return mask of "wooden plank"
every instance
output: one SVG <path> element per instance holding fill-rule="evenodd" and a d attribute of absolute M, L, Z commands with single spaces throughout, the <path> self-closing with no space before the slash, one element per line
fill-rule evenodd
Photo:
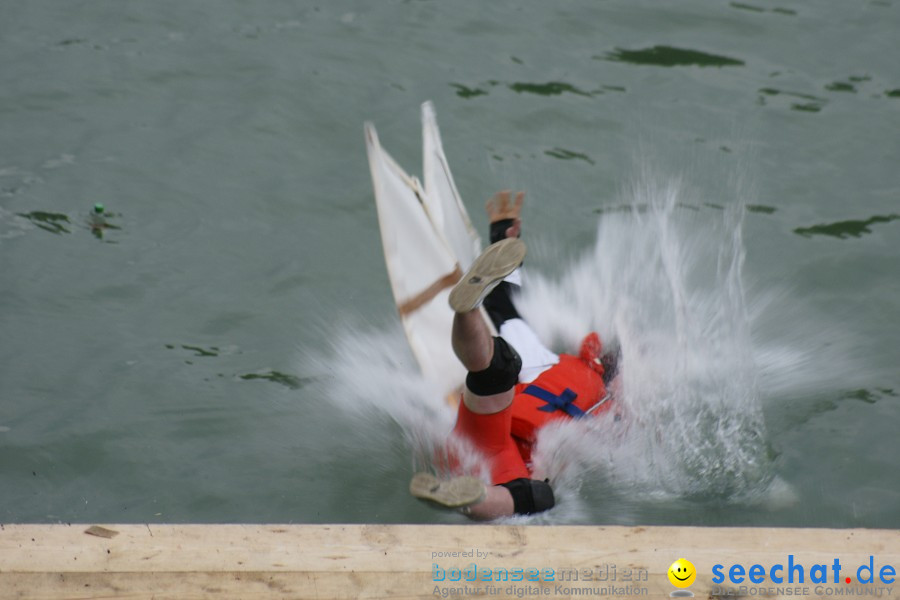
<path fill-rule="evenodd" d="M 879 570 L 886 565 L 900 571 L 900 531 L 746 528 L 531 526 L 469 525 L 450 526 L 380 525 L 108 525 L 87 535 L 88 525 L 0 525 L 0 598 L 56 599 L 61 598 L 426 598 L 431 597 L 562 598 L 604 595 L 625 598 L 667 597 L 674 589 L 665 574 L 672 562 L 683 556 L 695 565 L 699 576 L 691 588 L 696 597 L 745 596 L 825 598 L 829 597 L 900 596 L 897 582 L 885 585 L 878 581 Z M 804 568 L 805 583 L 775 585 L 770 581 L 719 586 L 712 583 L 712 567 L 720 563 L 726 574 L 730 566 L 761 564 L 767 573 L 774 563 L 787 565 L 789 555 Z M 871 556 L 877 582 L 861 587 L 857 581 L 856 567 L 868 564 Z M 810 570 L 815 563 L 827 566 L 828 584 L 810 582 Z M 521 581 L 496 581 L 496 569 L 522 570 Z M 465 582 L 465 568 L 478 567 L 479 581 Z M 839 584 L 832 583 L 835 558 L 842 567 Z M 542 581 L 528 582 L 526 569 L 535 569 Z M 487 568 L 491 570 L 491 581 L 484 581 Z M 552 568 L 552 582 L 545 579 Z"/>

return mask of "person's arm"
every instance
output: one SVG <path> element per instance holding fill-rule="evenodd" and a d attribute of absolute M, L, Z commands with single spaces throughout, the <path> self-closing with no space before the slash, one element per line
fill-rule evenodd
<path fill-rule="evenodd" d="M 509 237 L 521 237 L 521 211 L 525 195 L 524 191 L 518 191 L 513 199 L 511 190 L 503 190 L 496 193 L 492 198 L 488 200 L 485 207 L 489 218 L 490 226 L 490 243 L 492 244 Z"/>
<path fill-rule="evenodd" d="M 525 193 L 519 190 L 513 198 L 511 190 L 503 190 L 498 192 L 486 202 L 485 208 L 489 218 L 490 226 L 490 243 L 493 244 L 504 239 L 512 237 L 521 237 L 521 212 Z M 512 296 L 519 291 L 519 286 L 509 281 L 503 281 L 485 297 L 483 305 L 495 328 L 499 331 L 503 323 L 512 319 L 521 319 L 520 315 L 513 304 Z"/>

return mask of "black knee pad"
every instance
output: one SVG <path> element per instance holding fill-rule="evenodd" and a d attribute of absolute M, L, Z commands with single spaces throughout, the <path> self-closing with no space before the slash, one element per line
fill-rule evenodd
<path fill-rule="evenodd" d="M 521 359 L 517 352 L 501 337 L 494 337 L 494 351 L 490 366 L 482 371 L 468 373 L 466 380 L 466 387 L 473 393 L 480 396 L 485 396 L 497 394 L 513 388 L 518 381 L 518 377 L 522 364 Z"/>
<path fill-rule="evenodd" d="M 527 515 L 534 514 L 548 510 L 555 505 L 555 498 L 551 487 L 548 482 L 524 478 L 520 478 L 500 485 L 509 489 L 513 499 L 515 513 Z"/>

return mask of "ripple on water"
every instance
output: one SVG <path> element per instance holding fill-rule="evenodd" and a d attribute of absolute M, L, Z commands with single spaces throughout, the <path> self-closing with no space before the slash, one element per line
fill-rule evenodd
<path fill-rule="evenodd" d="M 548 96 L 554 96 L 569 93 L 582 96 L 591 97 L 593 94 L 580 89 L 573 85 L 565 82 L 551 81 L 552 82 L 540 83 L 518 82 L 507 85 L 509 88 L 517 93 L 527 93 Z"/>
<path fill-rule="evenodd" d="M 787 429 L 794 428 L 805 424 L 820 416 L 838 409 L 846 402 L 856 401 L 868 404 L 875 404 L 890 398 L 897 398 L 898 394 L 891 388 L 878 387 L 870 389 L 864 388 L 842 391 L 823 397 L 818 397 L 809 401 L 799 401 L 785 404 L 785 411 L 781 418 L 780 426 Z"/>
<path fill-rule="evenodd" d="M 794 16 L 798 14 L 795 10 L 778 7 L 773 7 L 770 11 L 763 7 L 739 2 L 732 2 L 728 5 L 736 9 L 760 13 L 770 12 L 783 15 Z"/>
<path fill-rule="evenodd" d="M 273 370 L 246 374 L 238 376 L 240 379 L 246 381 L 260 380 L 273 382 L 293 390 L 299 390 L 315 380 L 309 377 L 301 377 Z"/>
<path fill-rule="evenodd" d="M 777 209 L 773 207 L 765 205 L 753 204 L 749 204 L 745 206 L 746 211 L 753 213 L 770 214 L 774 213 Z"/>
<path fill-rule="evenodd" d="M 489 94 L 487 91 L 479 88 L 471 88 L 461 84 L 455 83 L 449 84 L 458 91 L 456 91 L 457 96 L 464 98 L 470 98 Z"/>
<path fill-rule="evenodd" d="M 877 215 L 865 220 L 851 220 L 843 221 L 827 224 L 820 224 L 809 227 L 794 229 L 794 233 L 808 238 L 814 235 L 823 235 L 842 239 L 863 237 L 863 235 L 872 233 L 870 226 L 875 224 L 884 223 L 889 223 L 895 220 L 900 219 L 900 215 L 894 214 L 889 215 Z"/>
<path fill-rule="evenodd" d="M 842 80 L 837 80 L 824 86 L 826 90 L 834 92 L 842 92 L 857 93 L 866 83 L 871 81 L 872 77 L 868 75 L 851 75 Z"/>
<path fill-rule="evenodd" d="M 684 66 L 716 67 L 733 66 L 744 66 L 744 61 L 737 59 L 690 49 L 685 49 L 666 46 L 655 46 L 651 48 L 632 50 L 617 48 L 603 56 L 595 56 L 594 59 L 643 65 L 650 65 L 667 67 Z"/>
<path fill-rule="evenodd" d="M 313 382 L 315 378 L 303 377 L 271 369 L 262 369 L 257 371 L 235 375 L 235 378 L 245 381 L 267 381 L 278 384 L 293 390 L 298 390 Z M 193 353 L 191 357 L 210 358 L 238 354 L 242 353 L 237 346 L 231 345 L 223 347 L 215 346 L 204 347 L 199 345 L 183 344 L 164 344 L 168 350 L 183 350 Z M 193 360 L 184 360 L 185 364 L 194 365 Z M 220 372 L 219 377 L 225 376 Z"/>
<path fill-rule="evenodd" d="M 850 92 L 855 93 L 857 90 L 853 84 L 845 82 L 837 81 L 829 84 L 825 86 L 825 89 L 829 91 L 844 92 Z"/>
<path fill-rule="evenodd" d="M 790 106 L 791 110 L 806 112 L 818 112 L 827 104 L 828 100 L 809 94 L 789 91 L 785 91 L 774 88 L 761 88 L 759 91 L 758 103 L 764 106 L 768 104 L 767 97 L 772 97 L 783 96 L 787 98 L 794 98 L 806 101 L 804 102 L 793 102 Z"/>
<path fill-rule="evenodd" d="M 753 12 L 766 12 L 765 8 L 747 4 L 735 2 L 732 2 L 728 5 L 737 9 L 750 11 Z"/>
<path fill-rule="evenodd" d="M 34 211 L 27 213 L 16 213 L 21 217 L 25 218 L 39 228 L 57 235 L 71 232 L 66 226 L 72 224 L 70 219 L 66 214 L 41 211 Z"/>
<path fill-rule="evenodd" d="M 507 84 L 494 80 L 487 82 L 487 86 L 494 87 L 504 84 L 509 89 L 519 94 L 532 94 L 544 96 L 556 96 L 568 93 L 586 97 L 592 97 L 609 92 L 627 92 L 626 88 L 619 85 L 601 85 L 598 89 L 587 91 L 567 82 L 553 81 L 543 83 L 527 82 L 516 82 Z M 448 84 L 455 89 L 458 97 L 468 99 L 488 95 L 488 90 L 483 86 L 479 87 L 466 85 L 459 83 Z"/>
<path fill-rule="evenodd" d="M 600 214 L 625 213 L 633 212 L 639 214 L 644 214 L 650 210 L 650 205 L 645 203 L 633 203 L 631 204 L 621 204 L 605 206 L 594 209 L 593 213 Z M 693 204 L 685 202 L 679 202 L 674 205 L 675 209 L 683 210 L 698 211 L 702 209 L 708 209 L 723 210 L 722 206 L 711 203 L 705 202 L 701 204 Z M 743 209 L 748 213 L 771 214 L 777 211 L 776 207 L 758 204 L 746 204 Z"/>
<path fill-rule="evenodd" d="M 581 160 L 594 166 L 595 162 L 586 154 L 572 151 L 557 147 L 550 150 L 545 151 L 544 154 L 551 157 L 563 160 L 573 160 L 571 159 Z"/>

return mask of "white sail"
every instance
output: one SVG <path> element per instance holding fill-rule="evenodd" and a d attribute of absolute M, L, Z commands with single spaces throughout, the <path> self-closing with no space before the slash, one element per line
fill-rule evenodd
<path fill-rule="evenodd" d="M 472 224 L 459 195 L 444 152 L 432 102 L 424 102 L 421 107 L 423 132 L 423 174 L 426 193 L 425 200 L 433 224 L 440 231 L 451 248 L 463 271 L 467 270 L 481 250 L 481 239 Z"/>
<path fill-rule="evenodd" d="M 431 221 L 426 205 L 433 206 L 418 181 L 409 175 L 381 148 L 374 126 L 368 122 L 365 126 L 366 142 L 387 269 L 398 312 L 411 348 L 424 376 L 439 386 L 443 394 L 449 394 L 461 385 L 465 376 L 465 370 L 453 354 L 450 339 L 453 314 L 448 305 L 449 289 L 461 276 L 460 266 L 442 231 Z"/>

